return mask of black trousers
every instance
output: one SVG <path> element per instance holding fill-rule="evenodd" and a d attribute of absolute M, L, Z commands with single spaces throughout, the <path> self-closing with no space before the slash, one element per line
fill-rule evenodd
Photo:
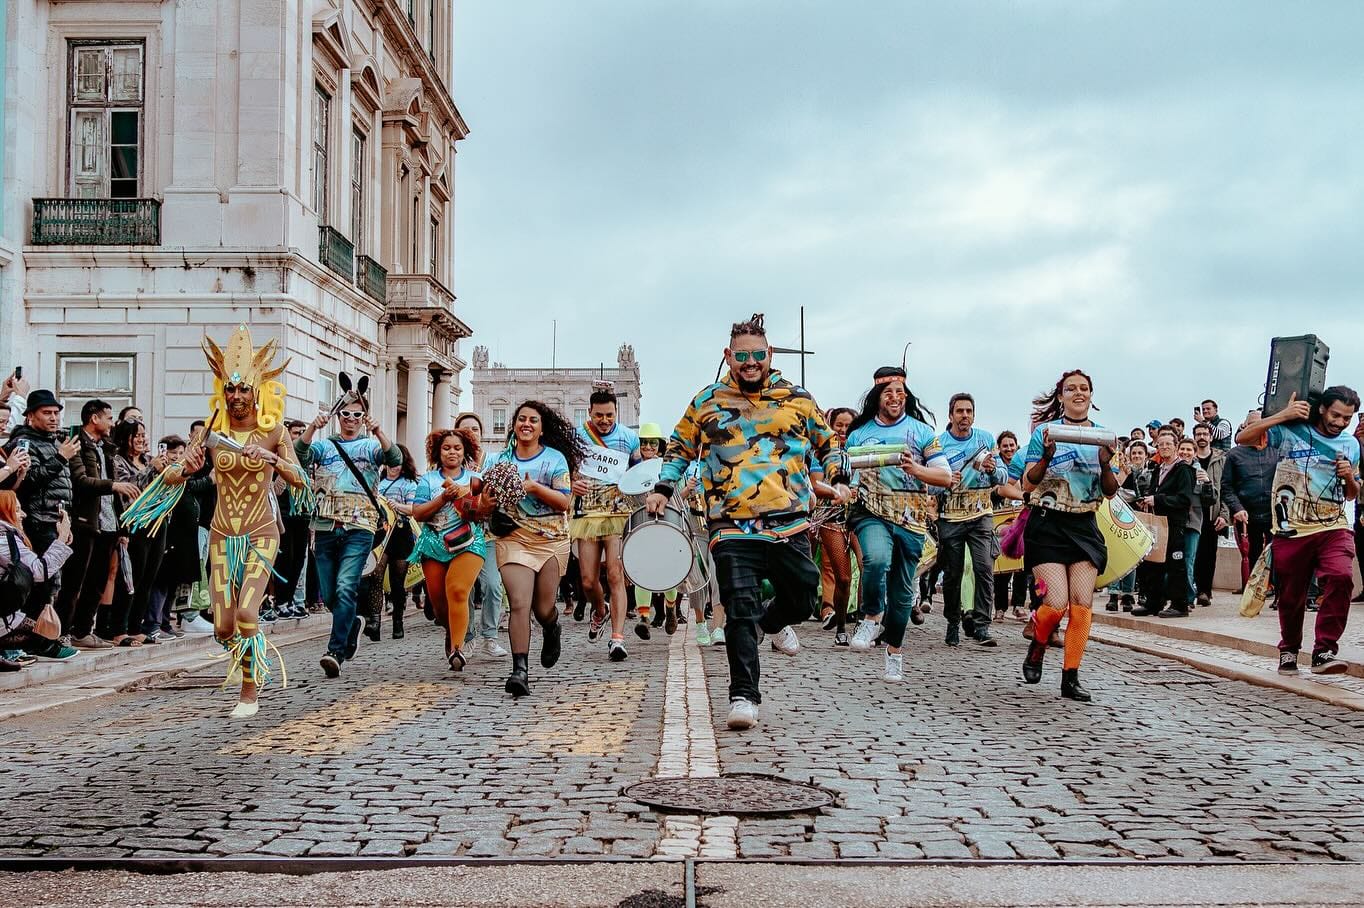
<path fill-rule="evenodd" d="M 961 592 L 965 562 L 965 552 L 970 548 L 974 583 L 974 597 L 972 605 L 972 619 L 976 627 L 988 627 L 993 617 L 992 606 L 994 582 L 993 568 L 998 545 L 994 531 L 993 516 L 986 515 L 969 521 L 954 522 L 943 520 L 938 521 L 938 564 L 943 566 L 944 616 L 949 624 L 960 623 L 963 607 Z"/>
<path fill-rule="evenodd" d="M 62 574 L 59 569 L 54 576 L 43 582 L 35 582 L 24 605 L 24 614 L 35 619 L 50 601 L 61 585 Z M 39 556 L 43 555 L 57 538 L 57 529 L 55 523 L 42 522 L 26 517 L 23 522 L 24 531 L 30 542 L 31 549 Z"/>
<path fill-rule="evenodd" d="M 141 634 L 147 614 L 151 591 L 165 553 L 166 535 L 165 531 L 151 537 L 142 532 L 135 533 L 129 539 L 127 547 L 133 578 L 133 590 L 128 590 L 121 573 L 117 572 L 113 604 L 98 616 L 96 633 L 106 639 L 116 636 Z"/>
<path fill-rule="evenodd" d="M 272 591 L 277 607 L 289 607 L 292 603 L 306 565 L 310 535 L 308 518 L 285 518 L 285 526 L 274 568 L 279 577 L 271 580 Z"/>
<path fill-rule="evenodd" d="M 1016 609 L 1022 608 L 1028 591 L 1029 577 L 1024 571 L 1014 572 L 994 575 L 995 610 L 1002 613 L 1008 610 L 1011 606 Z"/>
<path fill-rule="evenodd" d="M 756 539 L 730 539 L 718 542 L 711 551 L 716 568 L 721 601 L 726 607 L 725 639 L 730 672 L 729 699 L 743 698 L 755 703 L 761 703 L 758 630 L 771 634 L 808 619 L 814 614 L 820 571 L 811 558 L 809 535 L 802 533 L 779 542 Z M 766 607 L 761 596 L 763 579 L 770 581 L 776 595 Z"/>
<path fill-rule="evenodd" d="M 1185 531 L 1183 527 L 1170 527 L 1165 562 L 1143 562 L 1138 568 L 1138 583 L 1140 591 L 1147 599 L 1149 608 L 1160 608 L 1167 604 L 1178 607 L 1189 606 L 1187 566 L 1184 557 Z"/>
<path fill-rule="evenodd" d="M 1197 594 L 1211 596 L 1216 568 L 1219 534 L 1212 529 L 1215 518 L 1207 516 L 1205 511 L 1205 520 L 1196 552 L 1194 577 Z"/>
<path fill-rule="evenodd" d="M 61 620 L 64 633 L 76 638 L 91 634 L 103 591 L 108 579 L 107 571 L 111 556 L 119 540 L 115 533 L 101 533 L 76 528 L 73 532 L 72 554 L 63 568 L 61 587 L 55 608 Z"/>

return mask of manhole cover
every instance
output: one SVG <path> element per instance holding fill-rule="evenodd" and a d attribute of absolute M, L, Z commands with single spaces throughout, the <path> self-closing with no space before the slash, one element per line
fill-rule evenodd
<path fill-rule="evenodd" d="M 646 780 L 627 787 L 624 794 L 633 800 L 661 810 L 683 813 L 711 814 L 764 815 L 814 811 L 833 804 L 833 794 L 825 789 L 772 776 L 735 774 L 719 777 L 693 778 L 661 778 Z"/>

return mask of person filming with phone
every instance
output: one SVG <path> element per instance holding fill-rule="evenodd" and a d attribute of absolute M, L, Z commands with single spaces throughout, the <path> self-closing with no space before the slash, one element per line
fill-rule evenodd
<path fill-rule="evenodd" d="M 3 464 L 0 468 L 0 488 L 16 492 L 23 512 L 22 528 L 34 553 L 42 557 L 59 535 L 59 526 L 72 501 L 72 486 L 69 463 L 80 450 L 79 442 L 66 437 L 61 424 L 62 405 L 51 390 L 40 389 L 26 395 L 24 423 L 16 428 L 3 447 Z M 34 616 L 52 601 L 60 584 L 60 574 L 35 583 L 25 604 L 24 612 Z"/>

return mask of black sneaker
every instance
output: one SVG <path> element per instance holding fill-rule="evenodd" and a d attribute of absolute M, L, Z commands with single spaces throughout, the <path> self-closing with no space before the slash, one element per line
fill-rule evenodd
<path fill-rule="evenodd" d="M 259 611 L 259 620 L 261 623 L 270 624 L 276 623 L 279 619 L 278 611 L 272 606 L 266 606 Z"/>
<path fill-rule="evenodd" d="M 1284 675 L 1297 675 L 1299 671 L 1298 654 L 1293 652 L 1279 652 L 1278 673 Z"/>
<path fill-rule="evenodd" d="M 649 640 L 651 637 L 651 632 L 650 627 L 647 621 L 640 621 L 635 624 L 635 634 L 642 640 Z"/>
<path fill-rule="evenodd" d="M 1121 598 L 1120 602 L 1122 611 L 1130 613 L 1134 608 L 1134 599 L 1132 595 L 1128 594 L 1124 594 Z"/>
<path fill-rule="evenodd" d="M 1312 674 L 1345 674 L 1348 670 L 1348 663 L 1338 658 L 1332 651 L 1313 654 L 1310 670 Z"/>
<path fill-rule="evenodd" d="M 1196 607 L 1209 607 L 1211 604 L 1211 600 L 1210 595 L 1201 593 L 1196 596 L 1195 603 Z"/>
<path fill-rule="evenodd" d="M 560 658 L 561 648 L 562 627 L 557 621 L 543 628 L 543 640 L 540 661 L 543 668 L 552 668 Z"/>
<path fill-rule="evenodd" d="M 1166 618 L 1188 618 L 1190 613 L 1188 607 L 1172 605 L 1158 613 L 1157 617 Z"/>
<path fill-rule="evenodd" d="M 573 610 L 573 619 L 578 622 L 584 621 L 586 606 L 586 601 L 579 601 L 575 606 Z"/>
<path fill-rule="evenodd" d="M 959 625 L 952 623 L 947 626 L 945 641 L 946 645 L 955 647 L 959 645 L 960 641 L 960 636 Z"/>
<path fill-rule="evenodd" d="M 974 634 L 970 638 L 979 645 L 985 647 L 996 647 L 998 644 L 997 640 L 991 636 L 988 626 L 978 626 Z"/>
<path fill-rule="evenodd" d="M 1119 601 L 1117 595 L 1111 595 L 1105 606 L 1105 610 L 1109 612 L 1115 612 L 1119 611 Z"/>
<path fill-rule="evenodd" d="M 629 656 L 622 640 L 612 638 L 608 643 L 608 651 L 609 657 L 612 662 L 620 662 L 625 660 Z"/>
<path fill-rule="evenodd" d="M 1315 599 L 1309 599 L 1306 604 L 1306 610 L 1312 612 L 1317 612 L 1319 609 L 1319 605 Z"/>
<path fill-rule="evenodd" d="M 962 614 L 960 622 L 962 632 L 968 637 L 973 637 L 976 629 L 976 621 L 974 612 L 966 612 Z"/>
<path fill-rule="evenodd" d="M 834 642 L 834 646 L 839 647 L 849 647 L 849 635 L 844 631 L 835 632 Z"/>
<path fill-rule="evenodd" d="M 336 654 L 328 652 L 321 658 L 320 663 L 326 677 L 334 679 L 338 677 L 340 673 L 340 665 L 343 660 Z"/>
<path fill-rule="evenodd" d="M 374 642 L 380 642 L 381 636 L 381 618 L 377 617 L 366 617 L 364 620 L 364 633 L 367 638 Z"/>
<path fill-rule="evenodd" d="M 347 638 L 347 648 L 344 654 L 344 659 L 353 659 L 358 648 L 358 641 L 366 620 L 357 615 L 353 620 L 352 625 Z"/>

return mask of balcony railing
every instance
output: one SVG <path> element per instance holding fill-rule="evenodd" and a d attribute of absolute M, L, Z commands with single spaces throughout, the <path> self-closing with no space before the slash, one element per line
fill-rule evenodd
<path fill-rule="evenodd" d="M 160 200 L 151 199 L 35 198 L 31 237 L 32 245 L 160 245 Z"/>
<path fill-rule="evenodd" d="M 455 330 L 463 336 L 472 336 L 471 330 L 455 314 L 454 306 L 455 300 L 454 294 L 438 280 L 429 275 L 421 274 L 389 274 L 386 281 L 387 291 L 387 304 L 390 309 L 429 310 L 439 310 L 445 312 L 452 321 Z"/>
<path fill-rule="evenodd" d="M 319 257 L 322 264 L 348 281 L 353 282 L 355 277 L 355 259 L 353 245 L 349 240 L 333 227 L 324 225 L 320 227 L 320 244 Z"/>
<path fill-rule="evenodd" d="M 386 301 L 387 272 L 379 263 L 367 256 L 361 254 L 357 259 L 357 284 L 362 292 L 383 305 Z"/>

